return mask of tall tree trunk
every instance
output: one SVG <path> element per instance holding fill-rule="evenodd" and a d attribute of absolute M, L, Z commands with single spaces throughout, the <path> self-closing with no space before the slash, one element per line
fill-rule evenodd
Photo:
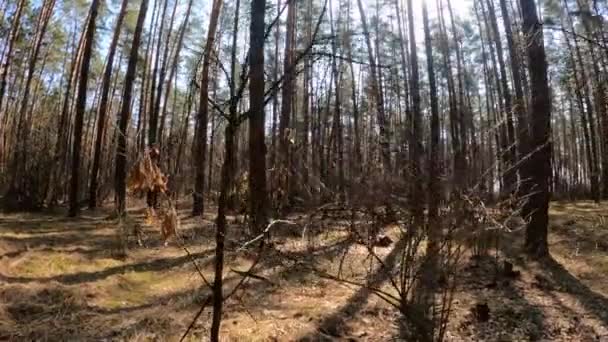
<path fill-rule="evenodd" d="M 502 44 L 498 27 L 494 6 L 491 0 L 487 0 L 488 11 L 490 19 L 494 41 L 496 48 L 496 54 L 498 59 L 501 85 L 502 86 L 504 114 L 506 118 L 505 124 L 507 135 L 507 141 L 506 146 L 507 150 L 502 151 L 504 157 L 506 168 L 503 174 L 503 180 L 504 186 L 503 193 L 506 194 L 512 193 L 515 189 L 517 179 L 517 175 L 515 166 L 516 156 L 514 143 L 515 137 L 512 115 L 512 101 L 511 94 L 508 83 L 508 78 L 505 65 Z"/>
<path fill-rule="evenodd" d="M 193 207 L 192 212 L 193 216 L 199 216 L 203 214 L 204 210 L 204 200 L 205 164 L 207 145 L 208 107 L 209 103 L 208 99 L 209 93 L 209 73 L 218 22 L 222 5 L 222 0 L 214 0 L 213 3 L 209 26 L 207 34 L 207 40 L 205 46 L 201 79 L 199 105 L 197 116 L 197 126 L 194 143 L 195 145 L 195 186 L 193 196 Z"/>
<path fill-rule="evenodd" d="M 426 0 L 423 4 L 423 15 L 425 38 L 425 42 L 430 95 L 431 117 L 430 131 L 431 137 L 429 168 L 429 212 L 429 238 L 433 237 L 430 229 L 434 230 L 439 214 L 439 208 L 441 195 L 441 173 L 439 157 L 440 139 L 439 114 L 439 110 L 434 65 L 432 40 L 429 26 Z M 428 246 L 429 250 L 436 248 L 438 246 Z M 433 239 L 430 239 L 429 243 L 434 243 Z"/>
<path fill-rule="evenodd" d="M 250 100 L 249 137 L 249 176 L 250 210 L 251 227 L 254 232 L 260 232 L 266 224 L 268 207 L 267 202 L 266 175 L 266 151 L 264 127 L 265 123 L 264 96 L 265 92 L 264 57 L 265 14 L 266 0 L 252 0 L 251 11 L 249 61 L 250 69 L 249 96 Z"/>
<path fill-rule="evenodd" d="M 310 128 L 311 106 L 312 75 L 313 65 L 313 60 L 312 56 L 307 56 L 304 61 L 303 80 L 303 94 L 302 113 L 303 119 L 302 146 L 302 154 L 301 158 L 303 162 L 302 172 L 301 185 L 305 195 L 308 195 L 310 190 L 309 183 L 309 134 Z M 306 44 L 308 45 L 312 44 L 312 0 L 308 0 L 306 3 L 306 14 L 305 19 L 306 25 L 305 34 Z"/>
<path fill-rule="evenodd" d="M 159 74 L 159 81 L 157 85 L 155 101 L 153 111 L 156 118 L 160 120 L 156 134 L 159 145 L 162 145 L 163 141 L 163 137 L 160 132 L 165 130 L 164 129 L 166 119 L 167 107 L 168 107 L 167 103 L 170 96 L 170 91 L 173 77 L 167 78 L 167 70 L 170 53 L 171 40 L 175 19 L 178 1 L 177 0 L 174 4 L 168 27 L 162 59 L 162 62 Z M 164 97 L 162 95 L 165 82 L 167 82 L 167 91 Z M 162 114 L 161 111 L 161 100 L 163 100 L 162 107 Z M 189 8 L 187 11 L 187 16 L 189 16 Z M 178 68 L 176 64 L 174 68 Z M 161 152 L 162 148 L 160 148 Z"/>
<path fill-rule="evenodd" d="M 374 49 L 373 49 L 364 8 L 361 0 L 357 0 L 360 15 L 368 53 L 369 65 L 371 75 L 372 91 L 375 97 L 377 115 L 377 119 L 379 127 L 380 137 L 380 147 L 384 173 L 389 173 L 391 169 L 390 140 L 390 133 L 384 107 L 384 100 L 381 95 L 379 78 L 378 76 L 376 60 L 373 54 Z"/>
<path fill-rule="evenodd" d="M 6 43 L 6 52 L 4 56 L 4 61 L 2 64 L 0 74 L 0 115 L 2 112 L 2 105 L 6 88 L 8 72 L 11 65 L 13 54 L 14 46 L 17 39 L 18 34 L 20 27 L 20 23 L 22 15 L 26 0 L 20 0 L 16 8 L 11 26 Z M 0 127 L 0 133 L 4 128 L 5 127 Z"/>
<path fill-rule="evenodd" d="M 89 206 L 92 210 L 97 207 L 99 167 L 100 169 L 101 154 L 104 143 L 106 117 L 108 110 L 109 94 L 112 77 L 112 72 L 114 59 L 118 44 L 123 22 L 127 11 L 128 0 L 123 0 L 116 22 L 112 40 L 110 45 L 104 73 L 102 77 L 101 92 L 101 96 L 98 109 L 97 130 L 96 135 L 95 150 L 93 160 L 93 164 L 91 172 L 91 180 L 89 192 Z"/>
<path fill-rule="evenodd" d="M 602 131 L 599 138 L 602 145 L 601 149 L 603 152 L 601 162 L 603 187 L 599 188 L 600 179 L 599 165 L 595 164 L 595 181 L 598 189 L 592 192 L 595 201 L 599 202 L 601 196 L 608 198 L 608 140 L 605 134 L 608 133 L 608 112 L 606 106 L 606 97 L 608 96 L 605 91 L 605 86 L 606 78 L 601 76 L 606 74 L 600 69 L 599 64 L 602 58 L 598 58 L 595 45 L 598 43 L 591 41 L 587 41 L 590 54 L 590 61 L 593 77 L 593 97 L 596 110 Z M 595 31 L 603 31 L 601 24 L 598 28 L 593 27 L 587 18 L 583 17 L 581 21 L 587 37 L 594 38 L 598 41 L 600 40 L 599 34 Z M 578 8 L 581 13 L 591 13 L 588 3 L 585 1 L 577 0 Z M 568 5 L 565 1 L 564 6 L 568 14 L 569 12 Z M 582 64 L 584 60 L 580 60 L 582 68 L 585 68 Z M 575 32 L 573 26 L 571 31 Z M 576 43 L 577 37 L 574 37 Z"/>
<path fill-rule="evenodd" d="M 222 317 L 223 295 L 223 279 L 224 245 L 225 237 L 227 230 L 226 214 L 229 207 L 229 195 L 233 186 L 236 156 L 235 141 L 235 136 L 238 132 L 237 119 L 238 114 L 237 112 L 236 81 L 236 58 L 240 3 L 240 0 L 236 0 L 233 27 L 231 59 L 231 73 L 232 81 L 230 84 L 230 104 L 229 115 L 225 131 L 225 152 L 224 159 L 221 170 L 220 191 L 218 202 L 218 212 L 216 222 L 216 247 L 215 270 L 215 279 L 213 285 L 213 317 L 211 335 L 211 341 L 219 341 L 219 331 Z M 214 83 L 217 84 L 217 78 Z"/>
<path fill-rule="evenodd" d="M 513 86 L 515 93 L 515 99 L 512 108 L 518 121 L 517 128 L 517 150 L 519 157 L 517 161 L 519 165 L 518 169 L 520 178 L 519 193 L 524 194 L 528 192 L 527 190 L 529 175 L 528 161 L 526 157 L 529 152 L 528 140 L 529 132 L 529 124 L 526 112 L 526 105 L 522 83 L 522 77 L 520 69 L 521 62 L 514 40 L 511 21 L 509 11 L 506 4 L 506 0 L 500 0 L 500 5 L 509 52 L 513 82 Z"/>
<path fill-rule="evenodd" d="M 285 41 L 283 71 L 284 75 L 282 85 L 281 108 L 279 127 L 279 149 L 280 173 L 279 178 L 283 181 L 278 184 L 280 191 L 286 195 L 281 199 L 282 205 L 288 205 L 291 199 L 293 189 L 289 188 L 291 176 L 293 178 L 292 169 L 292 165 L 290 165 L 290 148 L 291 144 L 290 137 L 293 133 L 291 130 L 291 124 L 290 120 L 292 111 L 294 88 L 294 49 L 293 47 L 295 35 L 296 13 L 296 1 L 288 1 L 288 5 Z"/>
<path fill-rule="evenodd" d="M 338 54 L 336 41 L 340 34 L 336 34 L 334 27 L 333 11 L 332 9 L 331 0 L 329 0 L 329 9 L 331 34 L 334 38 L 332 41 L 332 58 L 331 65 L 334 82 L 334 95 L 335 99 L 334 106 L 333 124 L 334 150 L 336 155 L 335 162 L 338 173 L 338 178 L 337 191 L 339 200 L 344 201 L 345 199 L 343 159 L 343 138 L 341 118 L 341 91 L 340 93 L 342 75 L 341 68 L 341 63 L 339 66 L 336 59 Z M 339 27 L 341 21 L 337 20 L 337 26 Z"/>
<path fill-rule="evenodd" d="M 116 162 L 115 177 L 116 207 L 119 216 L 126 215 L 126 187 L 127 165 L 127 153 L 128 129 L 130 118 L 130 111 L 132 99 L 132 94 L 136 73 L 138 59 L 138 55 L 144 23 L 148 8 L 148 0 L 142 0 L 138 15 L 130 52 L 128 64 L 125 76 L 124 89 L 121 108 L 119 116 L 118 137 L 118 143 L 116 151 Z"/>
<path fill-rule="evenodd" d="M 439 111 L 434 66 L 431 36 L 426 1 L 423 1 L 423 18 L 427 64 L 427 68 L 429 80 L 431 113 L 431 122 L 430 126 L 431 140 L 431 152 L 429 162 L 429 176 L 428 185 L 429 197 L 428 224 L 427 228 L 428 240 L 426 253 L 427 259 L 427 266 L 424 272 L 424 281 L 429 293 L 430 302 L 431 304 L 436 285 L 436 274 L 437 268 L 441 228 L 439 216 L 439 208 L 441 195 L 439 155 L 440 132 L 439 121 Z M 412 68 L 413 73 L 416 69 Z"/>
<path fill-rule="evenodd" d="M 72 55 L 73 57 L 67 77 L 67 83 L 60 88 L 65 89 L 61 106 L 61 112 L 57 129 L 58 133 L 68 130 L 70 118 L 71 102 L 71 92 L 77 75 L 83 48 L 85 34 L 82 32 L 79 39 L 78 45 L 74 46 Z M 50 185 L 47 191 L 46 198 L 49 205 L 54 205 L 59 195 L 59 191 L 63 191 L 61 182 L 57 181 L 59 175 L 63 174 L 64 168 L 64 162 L 67 157 L 68 142 L 69 138 L 67 134 L 60 134 L 57 138 L 54 151 L 54 161 L 50 171 Z M 73 42 L 75 40 L 77 29 L 76 23 L 74 26 Z"/>
<path fill-rule="evenodd" d="M 420 101 L 421 103 L 419 84 L 419 76 L 414 18 L 412 0 L 408 0 L 407 4 L 408 8 L 409 39 L 410 43 L 410 64 L 411 68 L 410 77 L 410 87 L 412 99 L 412 121 L 410 139 L 410 150 L 411 177 L 410 200 L 412 205 L 411 209 L 414 220 L 414 229 L 422 229 L 421 225 L 423 224 L 424 220 L 423 212 L 424 208 L 422 185 L 423 183 L 420 160 L 422 152 L 421 131 L 422 133 L 421 119 L 422 115 Z"/>
<path fill-rule="evenodd" d="M 543 38 L 542 25 L 538 18 L 534 0 L 520 0 L 523 20 L 523 31 L 526 38 L 529 71 L 531 82 L 531 112 L 535 115 L 531 115 L 532 139 L 532 146 L 534 151 L 530 158 L 530 165 L 534 167 L 534 171 L 531 175 L 532 184 L 527 205 L 531 214 L 531 218 L 526 228 L 526 234 L 525 245 L 528 253 L 537 257 L 543 257 L 549 254 L 547 241 L 548 223 L 548 209 L 550 197 L 549 188 L 549 179 L 551 175 L 551 148 L 550 144 L 551 128 L 551 103 L 547 73 L 547 63 Z"/>
<path fill-rule="evenodd" d="M 362 170 L 363 159 L 361 149 L 361 128 L 359 108 L 357 97 L 358 97 L 357 92 L 356 80 L 353 63 L 353 56 L 352 51 L 353 47 L 352 38 L 352 34 L 350 26 L 351 24 L 351 12 L 350 7 L 351 1 L 349 0 L 348 3 L 347 19 L 348 45 L 347 56 L 349 60 L 349 65 L 351 81 L 351 98 L 353 110 L 354 150 L 354 156 L 351 158 L 352 166 L 350 171 L 353 179 L 357 177 L 361 174 Z"/>
<path fill-rule="evenodd" d="M 456 103 L 457 121 L 456 123 L 460 144 L 457 157 L 462 170 L 468 170 L 467 156 L 468 152 L 467 131 L 467 124 L 466 120 L 467 112 L 471 110 L 470 106 L 466 106 L 464 96 L 465 92 L 464 85 L 464 74 L 462 56 L 460 45 L 460 41 L 455 22 L 451 1 L 447 0 L 448 13 L 449 13 L 453 39 L 455 43 L 455 53 L 456 57 L 458 96 L 455 101 Z M 460 180 L 460 185 L 468 186 L 470 177 L 467 172 Z M 455 92 L 453 95 L 456 96 Z"/>
<path fill-rule="evenodd" d="M 177 41 L 175 45 L 175 51 L 173 54 L 173 61 L 171 65 L 167 79 L 170 80 L 174 79 L 179 64 L 180 56 L 183 45 L 185 35 L 188 25 L 191 14 L 192 5 L 194 0 L 190 0 L 187 7 L 185 17 L 180 29 L 179 34 Z M 171 88 L 172 83 L 169 82 L 166 88 L 162 109 L 160 125 L 158 134 L 162 142 L 166 114 L 167 112 L 167 101 L 169 97 L 172 87 Z"/>
<path fill-rule="evenodd" d="M 277 127 L 279 107 L 278 89 L 273 92 L 272 117 L 271 140 L 270 163 L 270 167 L 274 169 L 277 167 L 276 158 L 278 153 L 277 142 Z M 275 32 L 273 74 L 273 83 L 277 84 L 279 79 L 279 54 L 280 28 L 280 21 L 277 20 Z M 277 184 L 271 180 L 270 188 L 273 193 L 276 190 Z M 277 6 L 276 4 L 277 11 L 280 11 L 281 4 L 281 0 L 277 0 Z"/>
<path fill-rule="evenodd" d="M 81 146 L 84 114 L 86 107 L 87 91 L 90 63 L 96 27 L 96 22 L 100 0 L 93 0 L 91 4 L 88 22 L 85 33 L 83 53 L 80 70 L 80 77 L 77 97 L 75 123 L 74 126 L 74 135 L 72 159 L 72 169 L 71 184 L 69 200 L 69 216 L 74 217 L 78 215 L 80 207 L 79 201 Z"/>
<path fill-rule="evenodd" d="M 160 26 L 157 30 L 157 36 L 155 52 L 153 54 L 155 57 L 151 77 L 151 89 L 149 90 L 150 102 L 149 107 L 150 111 L 148 133 L 148 144 L 150 147 L 155 146 L 157 142 L 158 120 L 158 113 L 156 103 L 161 103 L 159 98 L 161 94 L 156 92 L 157 90 L 157 82 L 162 84 L 162 80 L 159 79 L 157 75 L 158 74 L 161 61 L 160 59 L 161 55 L 161 49 L 165 20 L 165 16 L 168 5 L 168 0 L 160 0 L 162 5 L 162 10 L 159 18 L 160 22 Z"/>
<path fill-rule="evenodd" d="M 588 164 L 589 172 L 591 197 L 596 201 L 600 201 L 599 170 L 599 162 L 595 124 L 595 120 L 594 109 L 601 110 L 598 108 L 593 108 L 591 97 L 592 91 L 589 86 L 588 77 L 589 75 L 585 68 L 585 63 L 578 40 L 576 35 L 573 36 L 573 50 L 568 35 L 564 35 L 564 39 L 569 49 L 572 61 L 573 76 L 576 83 L 575 88 L 575 93 L 579 100 L 579 106 L 581 110 L 581 114 L 586 115 L 586 118 L 582 118 L 582 122 L 585 136 L 586 146 L 588 153 Z M 574 32 L 575 27 L 568 11 L 568 4 L 564 2 L 566 11 L 565 15 L 568 21 L 569 29 Z M 584 100 L 584 111 L 583 109 L 581 100 Z M 573 51 L 577 59 L 572 55 Z"/>
<path fill-rule="evenodd" d="M 18 124 L 16 132 L 17 140 L 19 143 L 19 147 L 15 149 L 15 156 L 13 172 L 13 180 L 10 186 L 15 190 L 18 195 L 22 195 L 26 172 L 28 144 L 29 124 L 27 116 L 29 105 L 29 99 L 31 91 L 31 84 L 33 80 L 38 59 L 44 38 L 47 31 L 48 24 L 52 16 L 55 4 L 55 0 L 44 0 L 41 11 L 37 21 L 35 35 L 30 56 L 29 57 L 23 93 L 20 96 L 20 101 L 18 115 Z M 16 184 L 20 181 L 23 184 Z"/>
<path fill-rule="evenodd" d="M 438 0 L 438 5 L 439 27 L 441 39 L 441 45 L 442 58 L 446 69 L 449 115 L 451 146 L 453 157 L 453 184 L 458 188 L 464 187 L 466 176 L 466 160 L 463 151 L 460 131 L 458 113 L 458 107 L 456 95 L 455 85 L 449 48 L 448 36 L 443 13 L 443 0 Z"/>

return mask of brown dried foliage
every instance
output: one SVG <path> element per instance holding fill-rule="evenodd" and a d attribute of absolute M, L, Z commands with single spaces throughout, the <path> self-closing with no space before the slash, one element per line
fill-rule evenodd
<path fill-rule="evenodd" d="M 167 240 L 171 237 L 177 235 L 177 230 L 179 227 L 179 218 L 176 210 L 174 206 L 170 205 L 170 207 L 162 214 L 161 221 L 161 229 L 162 239 L 165 245 L 167 245 Z"/>
<path fill-rule="evenodd" d="M 168 189 L 167 185 L 168 181 L 168 177 L 164 175 L 157 164 L 153 160 L 154 154 L 157 153 L 153 150 L 147 150 L 144 154 L 136 163 L 130 171 L 127 182 L 129 191 L 136 194 L 142 194 L 149 191 L 165 193 Z"/>

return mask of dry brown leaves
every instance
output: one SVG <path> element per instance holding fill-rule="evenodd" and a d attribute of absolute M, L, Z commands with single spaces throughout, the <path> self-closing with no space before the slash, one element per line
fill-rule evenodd
<path fill-rule="evenodd" d="M 162 220 L 161 225 L 161 232 L 163 241 L 166 246 L 168 240 L 172 236 L 176 236 L 179 225 L 179 220 L 177 212 L 174 206 L 170 206 L 169 209 L 164 212 L 161 219 Z"/>
<path fill-rule="evenodd" d="M 127 181 L 129 191 L 133 193 L 144 193 L 149 191 L 153 191 L 165 193 L 167 189 L 168 176 L 164 175 L 157 164 L 153 161 L 152 156 L 155 153 L 154 150 L 146 150 L 143 156 L 139 158 L 139 159 L 130 171 Z"/>

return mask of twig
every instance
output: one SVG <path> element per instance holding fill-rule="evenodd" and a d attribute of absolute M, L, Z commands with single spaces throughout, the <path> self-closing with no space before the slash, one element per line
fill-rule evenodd
<path fill-rule="evenodd" d="M 266 235 L 275 224 L 282 223 L 292 225 L 297 225 L 297 223 L 291 221 L 278 219 L 279 220 L 272 220 L 264 230 L 264 231 L 253 239 L 245 243 L 240 247 L 237 249 L 237 253 L 245 249 L 249 245 L 258 241 L 266 236 Z"/>
<path fill-rule="evenodd" d="M 212 297 L 213 296 L 209 295 L 201 306 L 200 310 L 197 313 L 193 319 L 185 332 L 182 336 L 180 340 L 180 342 L 184 341 L 187 336 L 196 323 L 198 319 L 201 315 L 203 312 L 205 308 L 209 303 L 211 301 Z"/>
<path fill-rule="evenodd" d="M 200 268 L 192 256 L 188 249 L 184 246 L 182 246 L 188 255 L 191 261 L 195 267 L 198 273 L 202 279 L 206 286 L 207 286 L 211 289 L 212 287 L 202 272 Z"/>

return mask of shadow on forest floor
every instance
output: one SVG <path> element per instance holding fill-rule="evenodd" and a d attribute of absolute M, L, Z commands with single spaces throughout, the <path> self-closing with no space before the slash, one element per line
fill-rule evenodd
<path fill-rule="evenodd" d="M 190 257 L 174 241 L 167 247 L 160 247 L 160 237 L 156 228 L 145 228 L 147 247 L 140 247 L 132 240 L 127 260 L 113 259 L 111 250 L 116 247 L 116 224 L 107 219 L 109 212 L 86 212 L 78 219 L 36 214 L 0 215 L 0 340 L 13 339 L 81 340 L 100 339 L 136 340 L 149 339 L 174 340 L 183 332 L 209 291 L 202 283 Z M 456 294 L 449 332 L 457 340 L 590 340 L 608 337 L 608 262 L 600 242 L 608 232 L 597 218 L 608 211 L 591 203 L 557 203 L 552 206 L 550 243 L 554 259 L 538 262 L 527 261 L 518 253 L 522 238 L 517 232 L 505 237 L 501 241 L 503 259 L 511 261 L 522 274 L 518 279 L 496 279 L 496 266 L 493 260 L 463 260 L 460 285 Z M 367 274 L 365 250 L 348 235 L 343 223 L 334 218 L 314 223 L 316 231 L 326 232 L 315 236 L 315 244 L 308 244 L 297 231 L 277 232 L 274 243 L 254 271 L 257 277 L 248 281 L 241 292 L 227 302 L 222 333 L 230 340 L 274 339 L 311 341 L 343 339 L 375 341 L 393 338 L 398 334 L 398 313 L 365 288 L 356 288 L 319 277 L 307 264 L 333 271 L 344 261 L 344 274 L 359 279 Z M 190 217 L 186 207 L 180 210 L 183 235 L 187 236 L 186 244 L 207 279 L 212 280 L 213 218 L 210 214 L 204 220 Z M 254 251 L 235 252 L 245 239 L 242 225 L 232 223 L 228 240 L 226 293 L 241 277 L 230 269 L 246 270 L 254 258 Z M 476 322 L 469 309 L 479 302 L 486 302 L 491 311 L 489 322 Z M 205 337 L 210 313 L 207 309 L 193 330 L 192 341 Z M 401 240 L 382 251 L 385 264 L 397 264 Z M 381 270 L 368 276 L 367 281 L 377 287 L 386 286 L 390 274 Z M 137 220 L 141 220 L 144 211 L 140 208 L 130 213 Z"/>

